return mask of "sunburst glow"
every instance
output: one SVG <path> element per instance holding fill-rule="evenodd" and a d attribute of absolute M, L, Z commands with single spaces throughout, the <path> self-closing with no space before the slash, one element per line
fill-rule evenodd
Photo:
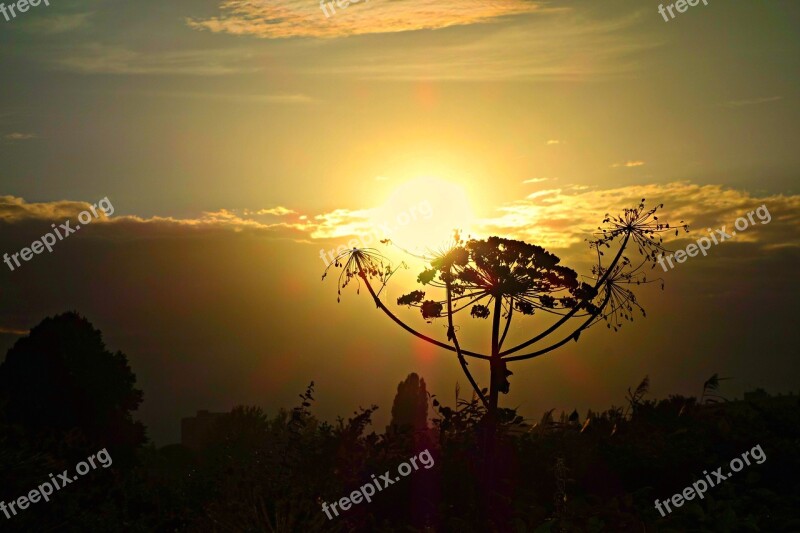
<path fill-rule="evenodd" d="M 440 245 L 451 237 L 455 229 L 468 232 L 475 222 L 475 217 L 470 200 L 466 191 L 463 187 L 436 177 L 420 177 L 405 182 L 394 190 L 380 207 L 376 209 L 372 221 L 381 234 L 388 238 L 397 246 L 414 253 L 422 253 Z"/>

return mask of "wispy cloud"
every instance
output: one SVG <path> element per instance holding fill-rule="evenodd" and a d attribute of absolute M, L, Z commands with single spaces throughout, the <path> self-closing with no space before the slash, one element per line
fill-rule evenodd
<path fill-rule="evenodd" d="M 36 33 L 49 34 L 57 34 L 76 30 L 88 26 L 88 21 L 94 12 L 85 12 L 83 13 L 44 16 L 38 16 L 31 19 L 27 19 L 24 28 L 29 31 Z"/>
<path fill-rule="evenodd" d="M 770 97 L 763 97 L 751 99 L 737 100 L 729 101 L 722 105 L 726 107 L 740 107 L 778 101 L 784 98 L 781 96 L 772 96 Z"/>
<path fill-rule="evenodd" d="M 3 137 L 5 140 L 16 141 L 28 140 L 37 138 L 37 135 L 33 133 L 28 133 L 14 132 L 4 135 Z"/>
<path fill-rule="evenodd" d="M 468 0 L 405 0 L 362 2 L 349 5 L 346 9 L 339 8 L 332 17 L 326 17 L 318 2 L 304 0 L 276 0 L 251 2 L 246 0 L 223 0 L 219 5 L 221 15 L 207 18 L 189 18 L 185 21 L 191 28 L 271 39 L 297 37 L 320 37 L 327 38 L 366 34 L 401 32 L 489 22 L 501 17 L 535 12 L 543 9 L 539 2 L 528 0 L 505 0 L 501 2 L 492 2 Z"/>
<path fill-rule="evenodd" d="M 282 206 L 277 206 L 277 207 L 266 209 L 262 209 L 255 211 L 244 210 L 245 215 L 253 214 L 254 215 L 265 215 L 284 216 L 297 213 L 295 211 Z"/>
<path fill-rule="evenodd" d="M 356 77 L 364 79 L 411 81 L 426 80 L 469 81 L 517 80 L 578 81 L 609 79 L 635 71 L 638 67 L 634 54 L 658 45 L 651 36 L 635 35 L 640 25 L 639 14 L 614 19 L 590 20 L 567 9 L 553 11 L 541 11 L 537 14 L 482 27 L 479 38 L 465 38 L 463 32 L 442 33 L 436 40 L 404 41 L 403 47 L 380 47 L 372 50 L 368 57 L 348 55 L 333 57 L 324 64 L 306 68 L 303 72 Z"/>
<path fill-rule="evenodd" d="M 641 161 L 631 160 L 633 161 L 629 161 L 622 163 L 615 163 L 611 165 L 611 168 L 616 168 L 623 167 L 628 168 L 639 167 L 645 165 L 645 162 Z"/>
<path fill-rule="evenodd" d="M 250 104 L 309 104 L 318 102 L 319 101 L 307 95 L 298 93 L 272 94 L 253 94 L 231 93 L 189 92 L 148 92 L 148 96 L 187 99 L 198 99 L 219 100 Z"/>
<path fill-rule="evenodd" d="M 557 145 L 561 143 L 561 141 L 559 140 L 551 139 L 546 142 L 547 145 Z"/>
<path fill-rule="evenodd" d="M 240 73 L 257 72 L 259 68 L 247 63 L 253 56 L 253 52 L 237 48 L 170 51 L 154 51 L 150 53 L 140 52 L 125 48 L 93 43 L 65 50 L 61 56 L 51 60 L 56 68 L 88 74 L 99 73 L 122 74 L 161 74 L 213 76 Z"/>
<path fill-rule="evenodd" d="M 23 330 L 19 329 L 0 326 L 0 335 L 8 335 L 21 336 L 28 335 L 29 330 Z"/>
<path fill-rule="evenodd" d="M 539 183 L 550 180 L 551 179 L 556 179 L 558 178 L 553 178 L 542 177 L 538 178 L 534 178 L 522 181 L 523 184 L 534 184 Z"/>

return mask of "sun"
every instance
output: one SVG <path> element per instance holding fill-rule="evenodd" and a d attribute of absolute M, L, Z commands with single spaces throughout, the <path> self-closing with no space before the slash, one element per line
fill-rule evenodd
<path fill-rule="evenodd" d="M 424 176 L 412 179 L 405 182 L 392 191 L 384 203 L 374 211 L 374 215 L 371 221 L 380 234 L 391 240 L 393 244 L 412 253 L 421 254 L 439 247 L 451 238 L 454 230 L 459 229 L 463 233 L 468 233 L 475 222 L 475 217 L 469 197 L 463 186 L 435 177 Z"/>

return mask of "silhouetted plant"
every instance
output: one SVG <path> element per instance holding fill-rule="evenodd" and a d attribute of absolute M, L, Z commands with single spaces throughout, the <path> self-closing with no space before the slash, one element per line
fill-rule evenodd
<path fill-rule="evenodd" d="M 560 264 L 560 258 L 541 247 L 521 241 L 497 237 L 463 240 L 457 231 L 447 246 L 427 258 L 428 266 L 417 276 L 417 282 L 439 295 L 431 299 L 424 290 L 414 290 L 398 298 L 396 304 L 418 308 L 424 320 L 429 323 L 438 318 L 447 319 L 447 344 L 419 332 L 394 314 L 378 296 L 397 270 L 379 253 L 372 249 L 345 250 L 325 269 L 324 280 L 330 268 L 343 268 L 338 280 L 338 295 L 355 278 L 359 291 L 362 281 L 378 308 L 405 330 L 433 345 L 455 352 L 462 369 L 477 396 L 486 408 L 485 429 L 480 445 L 483 452 L 482 477 L 486 495 L 482 515 L 496 514 L 501 501 L 496 498 L 499 468 L 497 462 L 498 398 L 500 393 L 507 394 L 510 388 L 508 363 L 530 359 L 549 353 L 572 340 L 577 342 L 582 331 L 603 320 L 616 332 L 624 320 L 633 321 L 634 307 L 646 316 L 630 286 L 653 282 L 642 270 L 649 262 L 654 269 L 659 253 L 665 251 L 661 234 L 678 229 L 659 221 L 656 213 L 662 204 L 646 210 L 643 198 L 637 207 L 624 210 L 620 216 L 606 216 L 589 245 L 596 255 L 597 263 L 592 269 L 592 283 L 581 282 L 573 269 Z M 455 315 L 468 309 L 472 319 L 491 319 L 491 339 L 489 354 L 461 348 L 454 322 Z M 515 313 L 519 315 L 549 314 L 558 317 L 553 324 L 527 340 L 507 349 L 502 349 Z M 488 399 L 470 372 L 465 356 L 489 361 L 490 379 Z M 642 261 L 635 265 L 624 253 L 629 245 L 636 247 Z M 609 264 L 604 263 L 605 249 L 609 249 L 616 243 L 617 250 Z M 517 353 L 546 339 L 549 344 L 526 353 Z M 492 527 L 506 527 L 495 520 L 488 519 Z M 380 283 L 377 293 L 370 280 Z M 555 342 L 548 339 L 557 334 Z"/>
<path fill-rule="evenodd" d="M 483 240 L 469 239 L 464 242 L 457 231 L 451 243 L 428 258 L 428 267 L 419 274 L 417 281 L 428 289 L 444 292 L 444 298 L 432 299 L 422 290 L 415 290 L 397 299 L 397 304 L 419 308 L 422 316 L 428 323 L 440 317 L 447 319 L 447 343 L 420 333 L 395 315 L 378 296 L 396 270 L 376 249 L 355 249 L 343 251 L 326 270 L 323 279 L 330 268 L 343 268 L 338 280 L 338 294 L 354 279 L 364 284 L 379 309 L 405 330 L 434 345 L 456 353 L 461 367 L 477 396 L 487 408 L 490 419 L 496 420 L 499 393 L 508 393 L 510 389 L 508 363 L 538 357 L 559 348 L 571 340 L 577 341 L 582 331 L 602 320 L 616 332 L 624 320 L 632 321 L 634 308 L 646 315 L 629 286 L 652 282 L 641 269 L 649 262 L 654 268 L 658 253 L 665 251 L 660 234 L 678 229 L 659 221 L 655 212 L 664 205 L 645 210 L 644 199 L 637 207 L 624 210 L 620 216 L 606 216 L 589 246 L 596 252 L 597 264 L 592 268 L 592 283 L 579 282 L 576 271 L 559 264 L 561 259 L 541 247 L 516 240 L 493 237 Z M 490 354 L 461 348 L 453 317 L 467 308 L 472 319 L 492 319 Z M 549 314 L 559 317 L 552 325 L 525 341 L 503 351 L 503 346 L 515 312 L 519 315 Z M 488 399 L 471 374 L 465 356 L 489 361 L 491 374 Z M 517 353 L 556 334 L 564 327 L 569 327 L 555 342 L 527 353 Z M 635 266 L 624 253 L 629 246 L 635 246 L 643 259 Z M 617 251 L 609 264 L 604 266 L 604 249 L 611 249 L 612 243 L 618 243 Z M 371 281 L 381 284 L 376 292 Z M 506 319 L 501 329 L 501 318 Z"/>
<path fill-rule="evenodd" d="M 633 416 L 640 404 L 643 398 L 649 392 L 649 377 L 646 375 L 634 392 L 628 387 L 627 393 L 628 407 L 625 413 L 625 416 Z"/>
<path fill-rule="evenodd" d="M 718 373 L 714 373 L 704 384 L 702 393 L 699 402 L 702 403 L 717 403 L 719 400 L 728 401 L 726 398 L 716 393 L 719 389 L 721 381 L 727 380 L 731 378 L 720 378 Z"/>

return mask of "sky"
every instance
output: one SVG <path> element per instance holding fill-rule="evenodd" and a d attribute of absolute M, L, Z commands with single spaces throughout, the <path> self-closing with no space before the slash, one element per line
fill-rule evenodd
<path fill-rule="evenodd" d="M 637 294 L 648 315 L 615 333 L 599 326 L 552 354 L 512 366 L 511 393 L 500 400 L 533 420 L 550 408 L 584 411 L 623 403 L 625 390 L 650 375 L 652 395 L 699 394 L 711 373 L 732 377 L 721 391 L 733 397 L 756 387 L 787 393 L 797 386 L 796 276 L 800 246 L 799 51 L 797 1 L 701 3 L 665 22 L 656 2 L 403 0 L 369 0 L 334 9 L 308 0 L 243 1 L 51 0 L 5 21 L 0 14 L 0 253 L 15 253 L 104 198 L 114 208 L 14 270 L 0 264 L 0 361 L 11 344 L 46 316 L 77 309 L 102 331 L 109 348 L 127 353 L 145 399 L 139 415 L 158 445 L 178 441 L 180 419 L 200 409 L 224 411 L 239 403 L 290 408 L 310 380 L 317 384 L 316 414 L 328 420 L 377 403 L 376 430 L 386 425 L 396 384 L 417 371 L 440 398 L 452 401 L 455 383 L 467 386 L 453 353 L 426 346 L 388 321 L 364 292 L 345 290 L 338 304 L 336 282 L 320 278 L 332 251 L 391 238 L 388 257 L 409 267 L 383 294 L 392 307 L 424 265 L 416 254 L 446 241 L 455 229 L 479 238 L 494 235 L 540 244 L 588 277 L 592 258 L 586 242 L 606 215 L 646 201 L 664 204 L 663 219 L 689 223 L 690 233 L 671 237 L 667 244 L 675 251 L 763 206 L 769 214 L 707 252 L 659 274 L 666 287 L 645 286 Z M 464 317 L 463 337 L 478 350 L 489 346 L 485 325 Z M 421 331 L 445 339 L 444 322 L 427 323 L 413 311 L 397 310 Z M 518 339 L 542 328 L 534 318 L 511 328 Z M 476 361 L 471 367 L 484 384 L 489 373 Z"/>

